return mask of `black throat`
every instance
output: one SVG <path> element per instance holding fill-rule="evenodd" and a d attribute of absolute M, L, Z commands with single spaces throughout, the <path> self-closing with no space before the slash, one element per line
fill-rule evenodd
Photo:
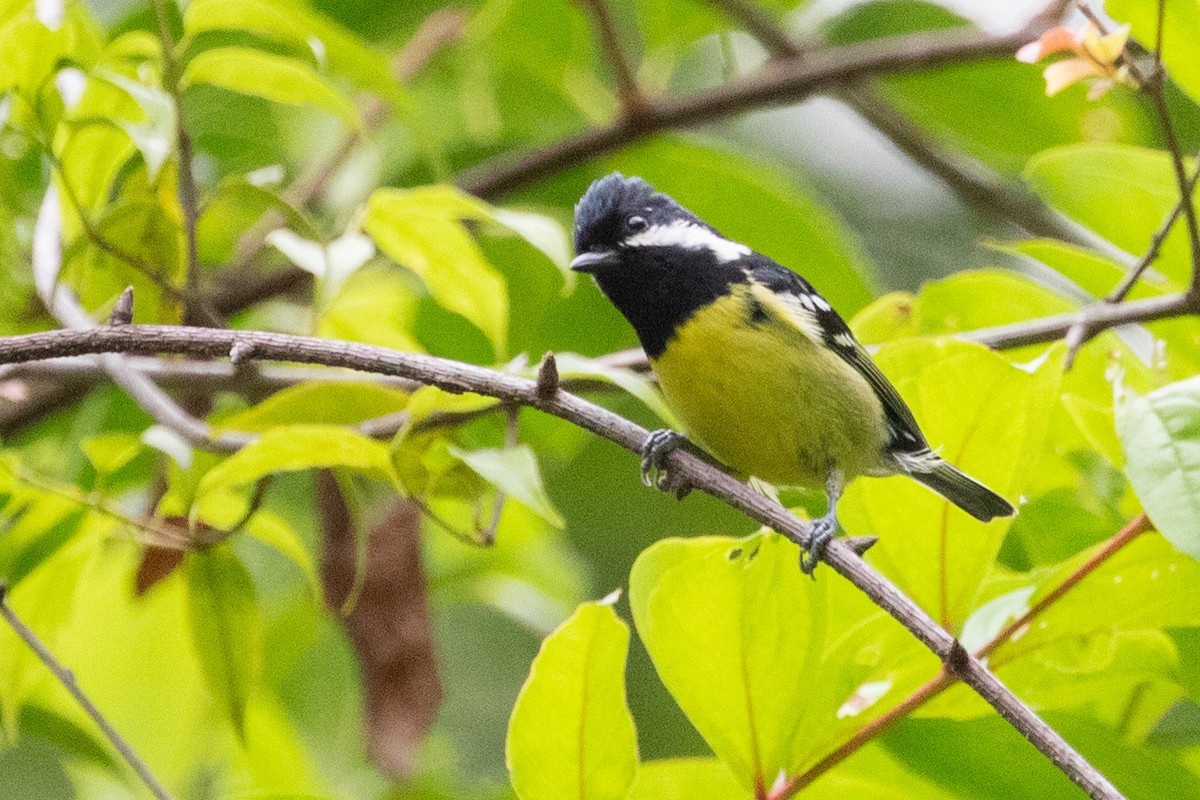
<path fill-rule="evenodd" d="M 620 263 L 598 271 L 595 278 L 602 291 L 631 324 L 648 356 L 655 359 L 663 353 L 677 329 L 699 310 L 731 291 L 732 285 L 748 283 L 748 277 L 736 263 L 718 263 L 712 252 L 706 249 L 686 250 L 674 247 L 639 247 L 622 250 Z"/>

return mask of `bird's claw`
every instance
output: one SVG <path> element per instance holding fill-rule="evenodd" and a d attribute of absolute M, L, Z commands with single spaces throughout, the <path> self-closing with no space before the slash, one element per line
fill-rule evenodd
<path fill-rule="evenodd" d="M 825 516 L 814 520 L 810 523 L 808 542 L 804 549 L 800 552 L 799 564 L 801 571 L 805 574 L 815 578 L 814 571 L 817 565 L 823 558 L 829 543 L 834 537 L 837 530 L 837 517 Z"/>
<path fill-rule="evenodd" d="M 643 484 L 661 491 L 674 492 L 681 497 L 691 489 L 685 483 L 674 481 L 665 463 L 668 455 L 687 441 L 683 435 L 668 429 L 660 429 L 652 432 L 648 437 L 642 449 L 641 474 Z"/>

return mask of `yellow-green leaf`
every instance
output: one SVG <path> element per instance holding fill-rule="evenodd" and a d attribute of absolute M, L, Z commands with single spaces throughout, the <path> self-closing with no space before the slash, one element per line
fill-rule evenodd
<path fill-rule="evenodd" d="M 246 706 L 259 670 L 261 636 L 253 580 L 228 545 L 190 554 L 186 566 L 188 582 L 188 605 L 194 643 L 206 680 L 240 734 L 243 730 Z"/>
<path fill-rule="evenodd" d="M 298 106 L 311 105 L 339 117 L 349 125 L 356 128 L 362 125 L 358 113 L 351 101 L 331 86 L 308 65 L 298 60 L 249 48 L 230 46 L 203 51 L 190 61 L 184 71 L 182 82 L 186 85 L 203 83 L 283 104 Z"/>
<path fill-rule="evenodd" d="M 434 186 L 410 190 L 385 189 L 374 192 L 368 203 L 364 229 L 388 257 L 417 274 L 438 304 L 468 320 L 488 336 L 498 356 L 502 357 L 506 351 L 509 305 L 506 282 L 497 269 L 489 263 L 463 223 L 463 219 L 486 219 L 490 216 L 483 204 L 449 187 Z"/>
<path fill-rule="evenodd" d="M 563 528 L 566 522 L 554 507 L 545 490 L 536 458 L 531 448 L 527 444 L 503 449 L 488 449 L 465 451 L 455 447 L 448 447 L 449 453 L 465 463 L 470 469 L 518 502 L 536 513 L 556 528 Z"/>
<path fill-rule="evenodd" d="M 624 800 L 637 770 L 638 759 L 635 724 L 626 704 L 624 671 L 630 630 L 617 616 L 609 603 L 585 603 L 543 643 L 515 705 L 508 729 L 506 759 L 519 800 Z"/>

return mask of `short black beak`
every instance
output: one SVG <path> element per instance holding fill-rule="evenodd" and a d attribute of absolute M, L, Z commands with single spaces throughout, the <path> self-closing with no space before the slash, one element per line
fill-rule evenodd
<path fill-rule="evenodd" d="M 569 266 L 574 271 L 586 273 L 593 273 L 606 266 L 616 262 L 617 256 L 614 251 L 602 251 L 600 252 L 586 252 L 576 256 Z"/>

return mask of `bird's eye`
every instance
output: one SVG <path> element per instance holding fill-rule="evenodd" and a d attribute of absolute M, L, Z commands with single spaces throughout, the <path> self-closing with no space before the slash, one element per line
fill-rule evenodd
<path fill-rule="evenodd" d="M 648 227 L 649 223 L 643 216 L 630 216 L 626 221 L 626 225 L 629 230 L 635 232 L 639 232 L 644 230 Z"/>

